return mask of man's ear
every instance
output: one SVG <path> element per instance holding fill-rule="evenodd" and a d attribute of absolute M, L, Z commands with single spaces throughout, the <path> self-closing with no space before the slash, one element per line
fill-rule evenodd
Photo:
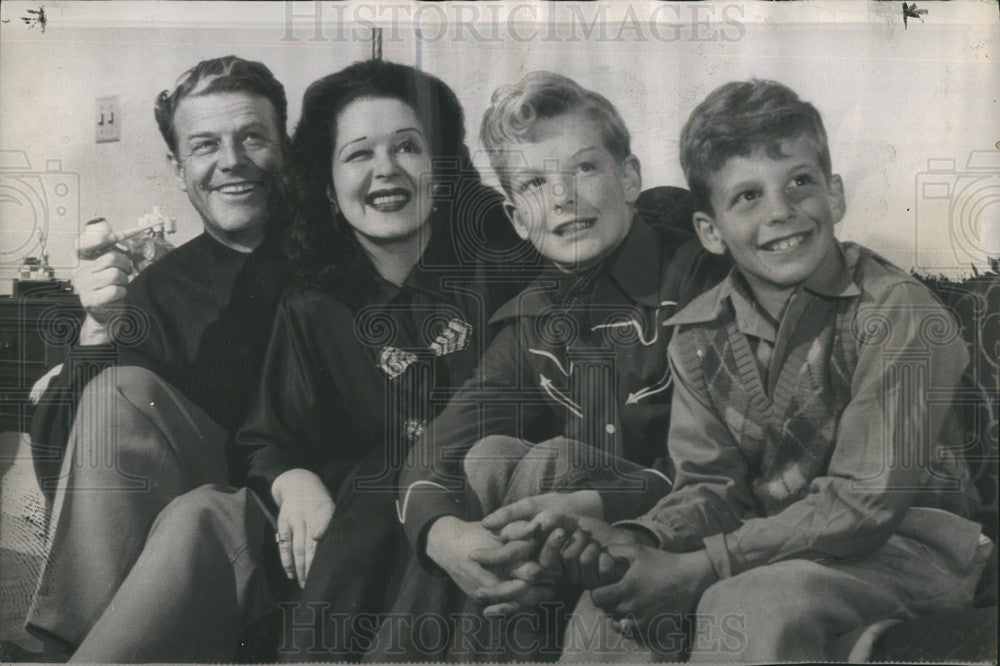
<path fill-rule="evenodd" d="M 638 198 L 642 188 L 641 165 L 638 159 L 635 155 L 630 154 L 624 161 L 622 165 L 623 175 L 623 182 L 626 201 L 630 204 L 634 204 Z"/>
<path fill-rule="evenodd" d="M 187 188 L 184 178 L 184 169 L 176 155 L 172 152 L 168 152 L 166 157 L 171 166 L 175 179 L 180 189 L 186 192 Z"/>
<path fill-rule="evenodd" d="M 842 179 L 838 174 L 834 174 L 829 178 L 828 191 L 831 201 L 831 210 L 833 214 L 833 220 L 834 224 L 840 222 L 846 211 L 846 201 Z"/>
<path fill-rule="evenodd" d="M 698 236 L 702 244 L 709 252 L 720 255 L 726 254 L 727 248 L 719 233 L 718 226 L 713 217 L 702 211 L 698 211 L 693 214 L 693 225 Z"/>
<path fill-rule="evenodd" d="M 510 200 L 505 200 L 503 204 L 503 208 L 506 215 L 510 221 L 517 235 L 523 240 L 528 240 L 529 236 L 529 229 L 524 223 L 517 207 Z"/>

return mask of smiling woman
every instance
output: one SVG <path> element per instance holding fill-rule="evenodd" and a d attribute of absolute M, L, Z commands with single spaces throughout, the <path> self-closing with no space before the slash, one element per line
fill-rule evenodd
<path fill-rule="evenodd" d="M 415 112 L 409 105 L 397 99 L 373 98 L 354 101 L 338 115 L 331 178 L 330 202 L 341 211 L 357 238 L 383 277 L 396 284 L 400 284 L 425 248 L 430 235 L 424 231 L 433 206 L 430 190 L 432 173 L 431 154 Z M 381 118 L 381 123 L 373 125 L 370 118 Z"/>
<path fill-rule="evenodd" d="M 285 574 L 302 585 L 301 612 L 288 612 L 285 619 L 297 626 L 315 622 L 314 641 L 289 646 L 312 658 L 359 657 L 366 651 L 361 624 L 388 610 L 409 556 L 395 510 L 395 477 L 410 448 L 453 393 L 471 374 L 489 339 L 488 317 L 534 277 L 535 254 L 523 248 L 504 216 L 500 194 L 482 184 L 464 145 L 463 112 L 452 91 L 442 81 L 405 65 L 367 60 L 320 79 L 309 87 L 291 146 L 304 183 L 302 219 L 291 231 L 287 246 L 299 272 L 299 283 L 284 294 L 264 367 L 260 393 L 237 440 L 254 448 L 250 472 L 262 497 L 272 497 L 278 509 L 278 545 Z M 310 611 L 315 603 L 323 603 L 324 614 Z"/>

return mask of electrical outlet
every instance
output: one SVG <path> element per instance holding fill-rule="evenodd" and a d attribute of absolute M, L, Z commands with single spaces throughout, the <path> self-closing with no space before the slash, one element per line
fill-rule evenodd
<path fill-rule="evenodd" d="M 120 136 L 121 119 L 119 98 L 115 96 L 97 98 L 96 127 L 96 143 L 120 141 Z"/>

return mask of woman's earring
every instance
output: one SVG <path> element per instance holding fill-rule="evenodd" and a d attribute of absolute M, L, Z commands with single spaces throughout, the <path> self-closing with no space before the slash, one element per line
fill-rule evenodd
<path fill-rule="evenodd" d="M 339 207 L 337 203 L 336 198 L 331 185 L 327 185 L 326 190 L 326 196 L 331 206 L 331 211 L 335 214 L 339 214 Z"/>

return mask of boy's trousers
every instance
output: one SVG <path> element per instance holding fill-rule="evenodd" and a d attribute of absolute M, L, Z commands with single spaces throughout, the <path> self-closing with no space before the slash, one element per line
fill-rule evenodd
<path fill-rule="evenodd" d="M 411 623 L 384 621 L 365 660 L 376 662 L 427 661 L 553 661 L 559 657 L 562 626 L 573 606 L 559 601 L 529 613 L 521 613 L 504 621 L 483 619 L 480 605 L 463 594 L 449 581 L 427 572 L 415 558 L 410 563 L 392 612 L 409 618 Z M 478 504 L 477 513 L 481 518 L 504 506 L 525 498 L 553 491 L 563 492 L 610 484 L 627 474 L 637 485 L 662 484 L 665 493 L 669 483 L 658 474 L 643 472 L 639 465 L 601 452 L 578 441 L 560 437 L 535 444 L 515 437 L 492 435 L 482 439 L 469 450 L 464 459 L 464 471 L 469 498 Z M 436 629 L 445 624 L 449 627 L 443 640 L 437 631 L 421 634 L 419 628 L 426 626 Z"/>
<path fill-rule="evenodd" d="M 484 438 L 471 448 L 464 459 L 464 471 L 471 493 L 479 501 L 483 516 L 518 500 L 552 491 L 566 492 L 587 489 L 617 489 L 619 483 L 626 479 L 626 487 L 635 487 L 638 499 L 657 498 L 670 490 L 670 483 L 663 475 L 620 457 L 609 454 L 573 439 L 558 437 L 536 444 L 511 436 L 493 435 Z M 637 507 L 630 517 L 636 517 L 648 507 L 640 507 L 637 498 Z M 651 483 L 654 491 L 648 490 Z"/>
<path fill-rule="evenodd" d="M 199 658 L 227 658 L 222 652 L 234 650 L 243 621 L 252 622 L 270 600 L 256 565 L 263 544 L 274 543 L 268 514 L 252 492 L 198 487 L 227 481 L 226 431 L 156 374 L 134 366 L 107 369 L 88 384 L 81 397 L 62 467 L 48 532 L 49 551 L 26 622 L 30 632 L 49 640 L 55 639 L 78 659 L 89 661 L 193 661 Z"/>
<path fill-rule="evenodd" d="M 639 641 L 621 638 L 613 629 L 614 621 L 591 604 L 589 592 L 584 594 L 572 619 L 575 645 L 587 648 L 564 656 L 565 661 L 607 661 L 611 653 L 642 661 L 674 661 L 682 656 L 681 642 L 686 642 L 693 662 L 802 662 L 867 658 L 851 652 L 858 630 L 879 621 L 951 613 L 968 609 L 992 546 L 972 522 L 941 510 L 915 507 L 910 510 L 895 533 L 877 552 L 855 559 L 832 561 L 788 560 L 752 569 L 713 584 L 702 596 L 694 618 L 664 617 L 658 632 L 640 629 Z M 580 642 L 580 635 L 596 641 L 592 644 Z"/>

